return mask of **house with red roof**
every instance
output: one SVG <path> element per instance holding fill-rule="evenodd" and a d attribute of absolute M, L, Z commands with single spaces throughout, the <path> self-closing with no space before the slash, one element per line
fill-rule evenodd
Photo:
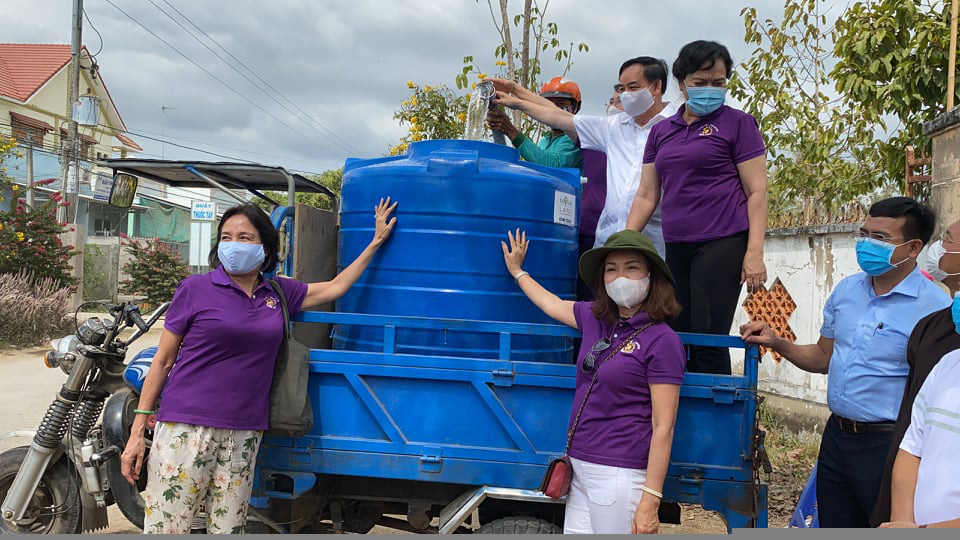
<path fill-rule="evenodd" d="M 12 136 L 20 143 L 21 154 L 32 153 L 34 185 L 43 183 L 34 190 L 35 200 L 42 201 L 60 187 L 60 160 L 68 125 L 68 82 L 71 51 L 69 44 L 36 44 L 0 43 L 0 135 Z M 99 111 L 97 125 L 80 125 L 78 132 L 81 167 L 77 188 L 80 198 L 77 208 L 76 223 L 82 225 L 89 235 L 115 235 L 127 231 L 128 211 L 109 207 L 96 193 L 97 183 L 109 179 L 111 172 L 97 167 L 98 161 L 112 157 L 123 157 L 144 150 L 129 134 L 116 104 L 113 100 L 96 65 L 85 47 L 81 51 L 80 94 Z M 25 188 L 28 183 L 25 158 L 6 161 L 7 176 Z"/>

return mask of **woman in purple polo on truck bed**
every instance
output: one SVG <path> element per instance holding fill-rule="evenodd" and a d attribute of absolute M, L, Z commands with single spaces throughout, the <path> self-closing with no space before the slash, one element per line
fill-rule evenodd
<path fill-rule="evenodd" d="M 576 387 L 568 434 L 568 454 L 574 471 L 566 502 L 564 533 L 601 534 L 659 533 L 658 511 L 669 461 L 680 390 L 684 372 L 685 352 L 678 335 L 664 322 L 680 313 L 670 271 L 651 241 L 637 231 L 627 230 L 611 235 L 602 247 L 589 250 L 580 259 L 579 276 L 592 287 L 596 300 L 584 303 L 563 300 L 544 288 L 521 267 L 529 245 L 525 234 L 518 229 L 516 235 L 508 233 L 510 245 L 502 244 L 506 267 L 526 296 L 548 316 L 582 332 L 582 345 L 578 355 Z"/>
<path fill-rule="evenodd" d="M 626 225 L 629 229 L 642 230 L 659 203 L 661 207 L 663 237 L 666 245 L 666 259 L 676 281 L 678 297 L 684 311 L 671 326 L 679 332 L 729 334 L 743 283 L 751 293 L 762 286 L 767 278 L 763 255 L 767 218 L 767 178 L 764 142 L 754 116 L 724 105 L 728 79 L 732 72 L 732 59 L 726 47 L 713 41 L 697 41 L 684 45 L 671 69 L 687 102 L 676 114 L 653 127 L 644 152 L 640 184 Z M 720 348 L 692 347 L 687 371 L 726 374 L 731 372 L 729 350 Z"/>
<path fill-rule="evenodd" d="M 158 348 L 146 378 L 128 442 L 121 459 L 123 474 L 133 485 L 140 473 L 145 451 L 144 429 L 162 390 L 163 398 L 148 464 L 144 528 L 146 533 L 189 534 L 193 518 L 202 502 L 206 510 L 209 533 L 243 533 L 252 485 L 253 469 L 263 431 L 269 427 L 269 399 L 275 364 L 284 335 L 281 299 L 261 273 L 273 271 L 278 261 L 279 235 L 262 209 L 248 203 L 227 210 L 219 223 L 217 244 L 210 252 L 210 273 L 187 277 L 179 285 L 168 310 Z M 290 314 L 340 298 L 358 280 L 380 246 L 387 240 L 397 220 L 389 217 L 397 205 L 388 198 L 375 207 L 375 231 L 370 245 L 332 281 L 307 284 L 293 279 L 278 279 Z"/>

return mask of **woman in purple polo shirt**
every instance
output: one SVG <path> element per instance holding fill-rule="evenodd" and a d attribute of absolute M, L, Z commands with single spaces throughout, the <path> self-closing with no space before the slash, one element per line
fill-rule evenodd
<path fill-rule="evenodd" d="M 634 230 L 622 231 L 610 236 L 602 247 L 589 250 L 579 260 L 580 277 L 592 286 L 596 300 L 592 302 L 567 302 L 545 289 L 521 267 L 529 245 L 524 233 L 518 229 L 516 235 L 508 233 L 510 245 L 502 244 L 506 267 L 528 298 L 549 317 L 582 331 L 582 345 L 578 355 L 576 389 L 569 422 L 572 435 L 568 442 L 568 454 L 573 467 L 573 477 L 565 508 L 564 533 L 601 534 L 659 533 L 658 511 L 668 465 L 686 354 L 678 336 L 665 322 L 679 313 L 680 307 L 675 297 L 672 274 L 650 240 Z"/>
<path fill-rule="evenodd" d="M 123 474 L 131 484 L 137 482 L 145 452 L 144 429 L 162 391 L 163 395 L 147 468 L 148 480 L 144 493 L 145 509 L 144 533 L 186 534 L 201 503 L 205 506 L 209 533 L 242 533 L 252 486 L 254 464 L 263 431 L 269 427 L 269 397 L 275 364 L 284 334 L 281 299 L 261 273 L 273 271 L 278 261 L 279 235 L 262 209 L 248 203 L 227 210 L 219 223 L 217 245 L 210 252 L 210 273 L 187 277 L 179 285 L 168 310 L 158 349 L 146 378 L 127 445 L 121 457 Z M 390 215 L 397 205 L 388 198 L 375 208 L 375 237 L 358 258 L 331 281 L 308 284 L 291 279 L 277 279 L 291 315 L 309 307 L 331 302 L 342 296 L 356 282 L 397 222 Z"/>
<path fill-rule="evenodd" d="M 746 283 L 750 292 L 757 290 L 768 279 L 762 256 L 767 219 L 767 176 L 764 143 L 756 121 L 751 115 L 724 105 L 727 83 L 732 71 L 732 59 L 726 47 L 713 41 L 697 41 L 684 45 L 671 69 L 687 102 L 676 114 L 652 128 L 644 152 L 640 183 L 627 223 L 628 228 L 642 231 L 657 206 L 661 204 L 662 230 L 666 245 L 666 259 L 676 280 L 678 297 L 684 311 L 671 326 L 678 331 L 729 335 L 742 285 Z M 730 356 L 727 349 L 692 347 L 688 371 L 731 374 Z"/>

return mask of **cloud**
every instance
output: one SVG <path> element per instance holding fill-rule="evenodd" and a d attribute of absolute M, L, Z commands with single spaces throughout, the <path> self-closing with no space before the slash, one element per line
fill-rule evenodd
<path fill-rule="evenodd" d="M 474 55 L 482 68 L 495 72 L 493 51 L 499 41 L 486 2 L 465 0 L 395 0 L 391 2 L 368 0 L 275 0 L 268 2 L 249 0 L 152 0 L 194 33 L 200 33 L 172 10 L 172 4 L 253 71 L 240 70 L 268 92 L 262 92 L 225 64 L 147 0 L 113 2 L 232 88 L 236 93 L 210 77 L 106 2 L 87 2 L 87 13 L 104 41 L 98 59 L 102 74 L 129 130 L 236 157 L 313 171 L 339 167 L 346 157 L 379 157 L 405 132 L 391 116 L 407 94 L 406 80 L 451 86 L 465 55 Z M 666 2 L 552 0 L 546 18 L 558 24 L 561 44 L 587 42 L 590 53 L 576 54 L 570 75 L 582 86 L 585 114 L 602 114 L 621 61 L 640 54 L 664 57 L 669 63 L 682 45 L 694 39 L 715 39 L 728 45 L 736 60 L 743 60 L 751 51 L 743 40 L 743 24 L 736 3 L 681 0 Z M 9 42 L 69 42 L 70 0 L 27 2 L 23 0 L 0 3 L 0 35 Z M 220 159 L 141 138 L 146 154 L 171 158 Z M 756 0 L 761 17 L 779 17 L 783 0 Z M 99 38 L 85 20 L 84 41 L 93 52 L 99 47 Z M 563 68 L 550 58 L 544 58 L 543 78 L 558 74 Z M 292 105 L 258 79 L 257 75 L 297 105 Z M 217 53 L 235 63 L 223 50 L 207 42 Z M 676 95 L 676 84 L 671 82 L 669 95 Z"/>

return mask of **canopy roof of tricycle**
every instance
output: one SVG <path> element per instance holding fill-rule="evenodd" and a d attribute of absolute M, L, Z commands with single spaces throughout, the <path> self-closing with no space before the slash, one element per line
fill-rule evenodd
<path fill-rule="evenodd" d="M 267 190 L 287 192 L 292 197 L 292 192 L 322 193 L 336 199 L 336 195 L 326 187 L 299 174 L 289 172 L 281 167 L 247 163 L 160 160 L 140 159 L 109 159 L 101 162 L 102 165 L 113 169 L 115 173 L 123 172 L 169 185 L 186 188 L 203 188 L 240 189 L 259 195 L 261 191 Z"/>

